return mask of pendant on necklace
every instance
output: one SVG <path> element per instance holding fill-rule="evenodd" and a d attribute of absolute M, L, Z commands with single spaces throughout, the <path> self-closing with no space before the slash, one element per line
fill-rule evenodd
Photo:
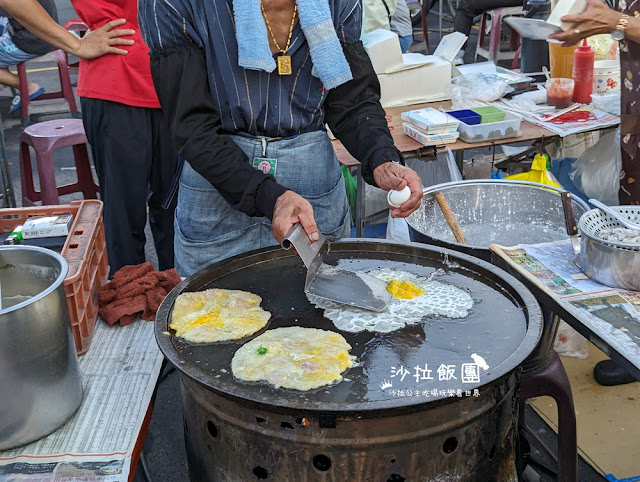
<path fill-rule="evenodd" d="M 277 57 L 278 75 L 291 75 L 292 73 L 291 57 L 287 55 L 282 55 Z"/>

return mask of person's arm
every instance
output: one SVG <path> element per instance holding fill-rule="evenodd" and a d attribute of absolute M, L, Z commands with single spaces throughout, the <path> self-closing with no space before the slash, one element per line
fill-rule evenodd
<path fill-rule="evenodd" d="M 109 22 L 102 27 L 86 34 L 83 38 L 79 39 L 53 20 L 37 0 L 0 0 L 0 7 L 6 10 L 21 24 L 35 35 L 52 45 L 78 57 L 89 59 L 95 58 L 107 54 L 115 54 L 126 55 L 128 51 L 115 47 L 133 45 L 134 40 L 119 38 L 133 35 L 136 31 L 129 29 L 113 29 L 126 23 L 126 19 L 120 19 Z"/>
<path fill-rule="evenodd" d="M 622 13 L 612 9 L 605 3 L 601 0 L 587 0 L 587 9 L 582 13 L 578 15 L 563 16 L 562 21 L 566 22 L 573 23 L 572 27 L 567 31 L 551 35 L 551 39 L 562 41 L 564 46 L 574 45 L 583 39 L 596 34 L 611 33 L 616 27 L 622 15 Z M 627 26 L 625 30 L 625 38 L 629 41 L 638 43 L 640 40 L 640 19 L 629 16 Z"/>
<path fill-rule="evenodd" d="M 392 217 L 406 217 L 418 208 L 422 194 L 422 185 L 419 176 L 412 170 L 403 166 L 404 160 L 399 150 L 395 147 L 380 100 L 380 86 L 371 62 L 362 44 L 358 39 L 360 28 L 360 17 L 357 10 L 351 10 L 349 18 L 343 22 L 340 39 L 346 59 L 350 66 L 353 78 L 348 82 L 330 90 L 325 101 L 325 120 L 332 132 L 343 144 L 350 154 L 362 163 L 362 174 L 366 182 L 388 191 L 392 189 L 400 190 L 408 185 L 411 191 L 411 198 L 400 207 L 392 210 Z"/>

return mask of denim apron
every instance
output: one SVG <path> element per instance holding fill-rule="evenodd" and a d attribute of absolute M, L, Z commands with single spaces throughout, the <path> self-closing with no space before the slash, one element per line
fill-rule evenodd
<path fill-rule="evenodd" d="M 175 221 L 175 267 L 182 276 L 188 276 L 209 264 L 252 250 L 277 244 L 272 234 L 271 222 L 265 217 L 252 217 L 231 208 L 214 187 L 186 162 L 180 178 Z M 255 157 L 277 158 L 277 166 L 275 177 L 278 183 L 299 194 L 311 203 L 319 229 L 325 236 L 333 238 L 348 237 L 350 232 L 350 213 L 341 169 L 327 133 L 323 131 L 315 131 L 291 138 L 268 142 L 265 157 L 262 140 L 234 135 L 229 137 L 246 153 L 251 163 Z"/>

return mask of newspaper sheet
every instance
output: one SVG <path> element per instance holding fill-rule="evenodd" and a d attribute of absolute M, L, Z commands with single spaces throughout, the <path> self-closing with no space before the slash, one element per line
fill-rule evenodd
<path fill-rule="evenodd" d="M 491 249 L 544 289 L 568 312 L 594 335 L 590 340 L 598 345 L 598 339 L 602 340 L 640 370 L 640 293 L 608 287 L 583 277 L 579 268 L 573 263 L 574 255 L 569 240 L 534 245 L 521 245 L 510 248 L 492 245 Z"/>
<path fill-rule="evenodd" d="M 514 102 L 505 99 L 501 99 L 502 104 L 494 104 L 499 107 L 508 109 L 521 115 L 528 121 L 552 131 L 561 137 L 565 137 L 572 134 L 594 130 L 618 125 L 621 122 L 619 117 L 604 111 L 597 109 L 590 105 L 582 105 L 576 108 L 572 105 L 569 109 L 559 110 L 532 112 L 525 111 L 517 107 Z M 544 108 L 545 106 L 537 107 Z"/>
<path fill-rule="evenodd" d="M 74 473 L 110 481 L 128 480 L 129 464 L 125 463 L 131 456 L 150 402 L 161 367 L 163 357 L 155 341 L 153 323 L 139 320 L 127 326 L 109 326 L 99 318 L 96 325 L 89 351 L 79 359 L 84 391 L 84 399 L 80 408 L 70 421 L 52 434 L 31 444 L 11 450 L 0 452 L 0 480 L 38 480 L 35 474 L 49 473 L 47 479 L 62 480 Z"/>

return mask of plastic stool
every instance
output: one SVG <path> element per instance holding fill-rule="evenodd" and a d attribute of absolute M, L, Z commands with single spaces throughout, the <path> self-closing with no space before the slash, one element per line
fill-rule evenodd
<path fill-rule="evenodd" d="M 526 427 L 524 416 L 524 404 L 528 399 L 541 396 L 550 396 L 556 400 L 558 412 L 558 481 L 569 482 L 578 482 L 578 475 L 576 419 L 570 384 L 568 377 L 558 355 L 554 350 L 543 368 L 538 372 L 522 376 L 520 388 L 520 427 Z M 546 447 L 544 443 L 538 438 L 534 431 L 528 430 L 530 434 Z M 552 450 L 546 450 L 553 455 Z"/>
<path fill-rule="evenodd" d="M 30 60 L 17 65 L 18 74 L 20 86 L 19 91 L 21 98 L 21 105 L 20 109 L 23 127 L 28 126 L 30 122 L 29 115 L 29 104 L 32 102 L 50 99 L 63 98 L 67 101 L 71 114 L 75 117 L 78 113 L 75 99 L 69 75 L 68 67 L 65 53 L 61 50 L 54 50 L 48 54 Z M 29 99 L 26 63 L 35 62 L 49 62 L 54 61 L 58 63 L 58 68 L 61 90 L 56 92 L 48 92 L 41 95 L 33 101 Z"/>
<path fill-rule="evenodd" d="M 506 7 L 504 8 L 498 8 L 483 12 L 481 19 L 476 49 L 476 61 L 479 56 L 496 61 L 508 59 L 513 59 L 520 45 L 519 36 L 515 31 L 511 31 L 511 51 L 500 52 L 500 46 L 502 23 L 503 19 L 510 16 L 524 16 L 525 13 L 522 7 Z M 491 17 L 491 28 L 489 45 L 488 49 L 484 47 L 486 32 L 486 25 L 489 17 Z"/>
<path fill-rule="evenodd" d="M 23 207 L 34 205 L 38 201 L 42 201 L 42 205 L 59 205 L 59 196 L 75 192 L 82 192 L 85 199 L 96 199 L 99 188 L 94 181 L 87 149 L 87 140 L 81 119 L 59 119 L 35 124 L 25 129 L 21 136 L 20 143 L 20 165 Z M 59 148 L 73 146 L 74 157 L 78 179 L 76 183 L 58 187 L 56 184 L 53 157 L 53 152 Z M 29 146 L 33 147 L 36 153 L 37 166 L 41 192 L 35 191 Z"/>
<path fill-rule="evenodd" d="M 84 22 L 79 18 L 74 18 L 69 20 L 65 23 L 64 28 L 70 31 L 74 31 L 79 33 L 81 38 L 89 29 L 85 22 Z M 69 69 L 79 69 L 79 62 L 69 63 L 68 58 L 68 54 L 65 53 L 66 60 Z"/>

